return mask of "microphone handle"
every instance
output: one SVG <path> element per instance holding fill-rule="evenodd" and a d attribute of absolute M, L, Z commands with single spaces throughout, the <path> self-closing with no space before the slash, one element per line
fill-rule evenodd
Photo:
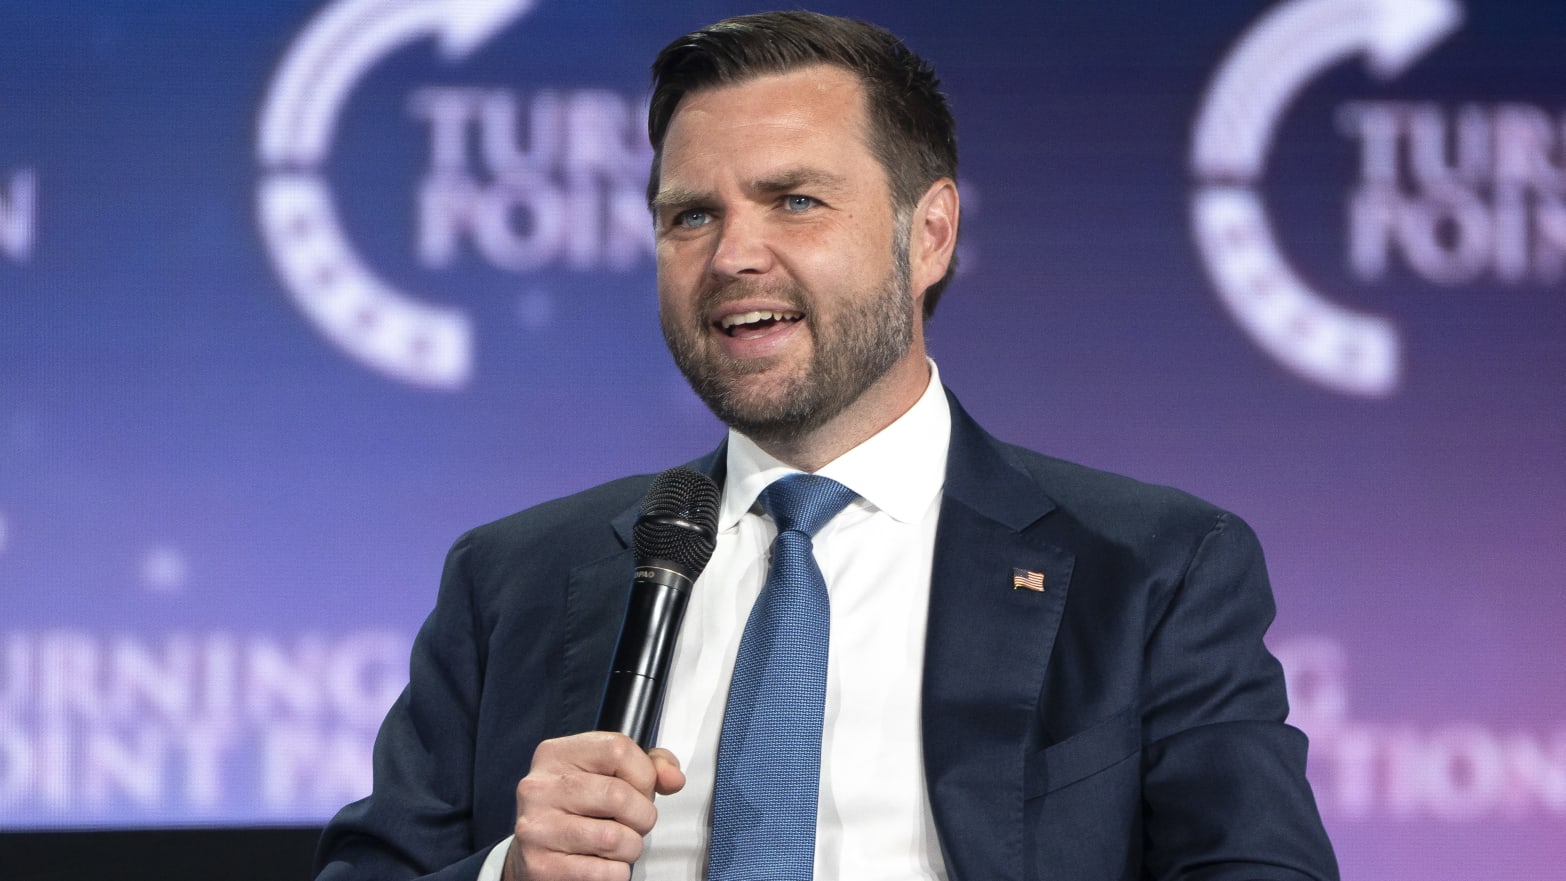
<path fill-rule="evenodd" d="M 672 654 L 694 581 L 675 564 L 661 559 L 638 564 L 630 592 L 628 606 L 598 719 L 597 730 L 624 732 L 646 750 L 655 742 Z"/>

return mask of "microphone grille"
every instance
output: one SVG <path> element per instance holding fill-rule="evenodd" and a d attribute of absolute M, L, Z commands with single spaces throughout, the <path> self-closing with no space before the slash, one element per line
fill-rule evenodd
<path fill-rule="evenodd" d="M 681 467 L 666 470 L 655 477 L 644 499 L 642 512 L 633 529 L 633 546 L 637 562 L 659 559 L 674 563 L 687 570 L 693 580 L 707 564 L 715 548 L 720 489 L 707 475 Z"/>

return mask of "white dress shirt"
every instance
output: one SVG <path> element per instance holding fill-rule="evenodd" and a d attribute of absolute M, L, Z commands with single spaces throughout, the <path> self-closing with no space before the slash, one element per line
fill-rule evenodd
<path fill-rule="evenodd" d="M 921 745 L 920 688 L 934 542 L 950 435 L 950 411 L 933 361 L 926 392 L 908 412 L 876 435 L 817 471 L 853 489 L 860 496 L 819 531 L 812 542 L 831 597 L 831 625 L 814 877 L 820 881 L 944 879 L 946 875 L 925 788 Z M 769 456 L 746 437 L 730 431 L 716 551 L 694 587 L 673 660 L 658 743 L 679 757 L 688 780 L 682 792 L 657 798 L 659 818 L 631 878 L 655 881 L 700 881 L 704 877 L 717 748 L 731 675 L 745 622 L 765 580 L 775 525 L 755 503 L 763 488 L 794 469 Z M 493 850 L 478 881 L 498 881 L 509 838 Z"/>

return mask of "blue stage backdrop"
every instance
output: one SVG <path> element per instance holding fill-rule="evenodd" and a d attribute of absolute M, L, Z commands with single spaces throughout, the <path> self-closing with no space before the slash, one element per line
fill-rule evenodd
<path fill-rule="evenodd" d="M 410 640 L 431 605 L 443 551 L 464 528 L 625 473 L 657 471 L 709 450 L 720 433 L 673 368 L 657 332 L 643 128 L 647 62 L 670 37 L 745 8 L 733 3 L 391 0 L 6 4 L 0 15 L 0 822 L 8 829 L 314 823 L 367 790 L 374 726 L 403 683 Z M 1281 609 L 1270 640 L 1289 672 L 1294 722 L 1312 736 L 1312 779 L 1348 878 L 1388 880 L 1557 877 L 1566 848 L 1566 134 L 1566 3 L 1459 0 L 1322 0 L 964 4 L 870 0 L 820 6 L 885 23 L 939 66 L 960 120 L 964 209 L 961 273 L 928 331 L 944 377 L 970 410 L 1004 439 L 1204 496 L 1247 517 L 1263 537 Z"/>

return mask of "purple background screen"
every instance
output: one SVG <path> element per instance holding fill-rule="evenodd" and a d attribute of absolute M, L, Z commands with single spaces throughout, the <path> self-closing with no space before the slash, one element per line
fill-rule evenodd
<path fill-rule="evenodd" d="M 644 188 L 646 63 L 670 37 L 746 8 L 727 3 L 330 1 L 103 4 L 68 0 L 0 10 L 0 828 L 317 823 L 366 790 L 373 729 L 404 681 L 411 637 L 431 605 L 444 549 L 465 528 L 626 473 L 656 471 L 708 451 L 721 432 L 686 388 L 659 340 Z M 1273 3 L 940 3 L 888 1 L 820 4 L 890 26 L 938 66 L 959 118 L 965 215 L 960 274 L 928 330 L 943 377 L 980 421 L 1004 440 L 1197 493 L 1246 517 L 1263 537 L 1281 613 L 1269 640 L 1289 671 L 1294 722 L 1312 735 L 1312 779 L 1347 878 L 1549 878 L 1566 856 L 1566 507 L 1566 5 L 1445 0 L 1283 0 Z"/>

